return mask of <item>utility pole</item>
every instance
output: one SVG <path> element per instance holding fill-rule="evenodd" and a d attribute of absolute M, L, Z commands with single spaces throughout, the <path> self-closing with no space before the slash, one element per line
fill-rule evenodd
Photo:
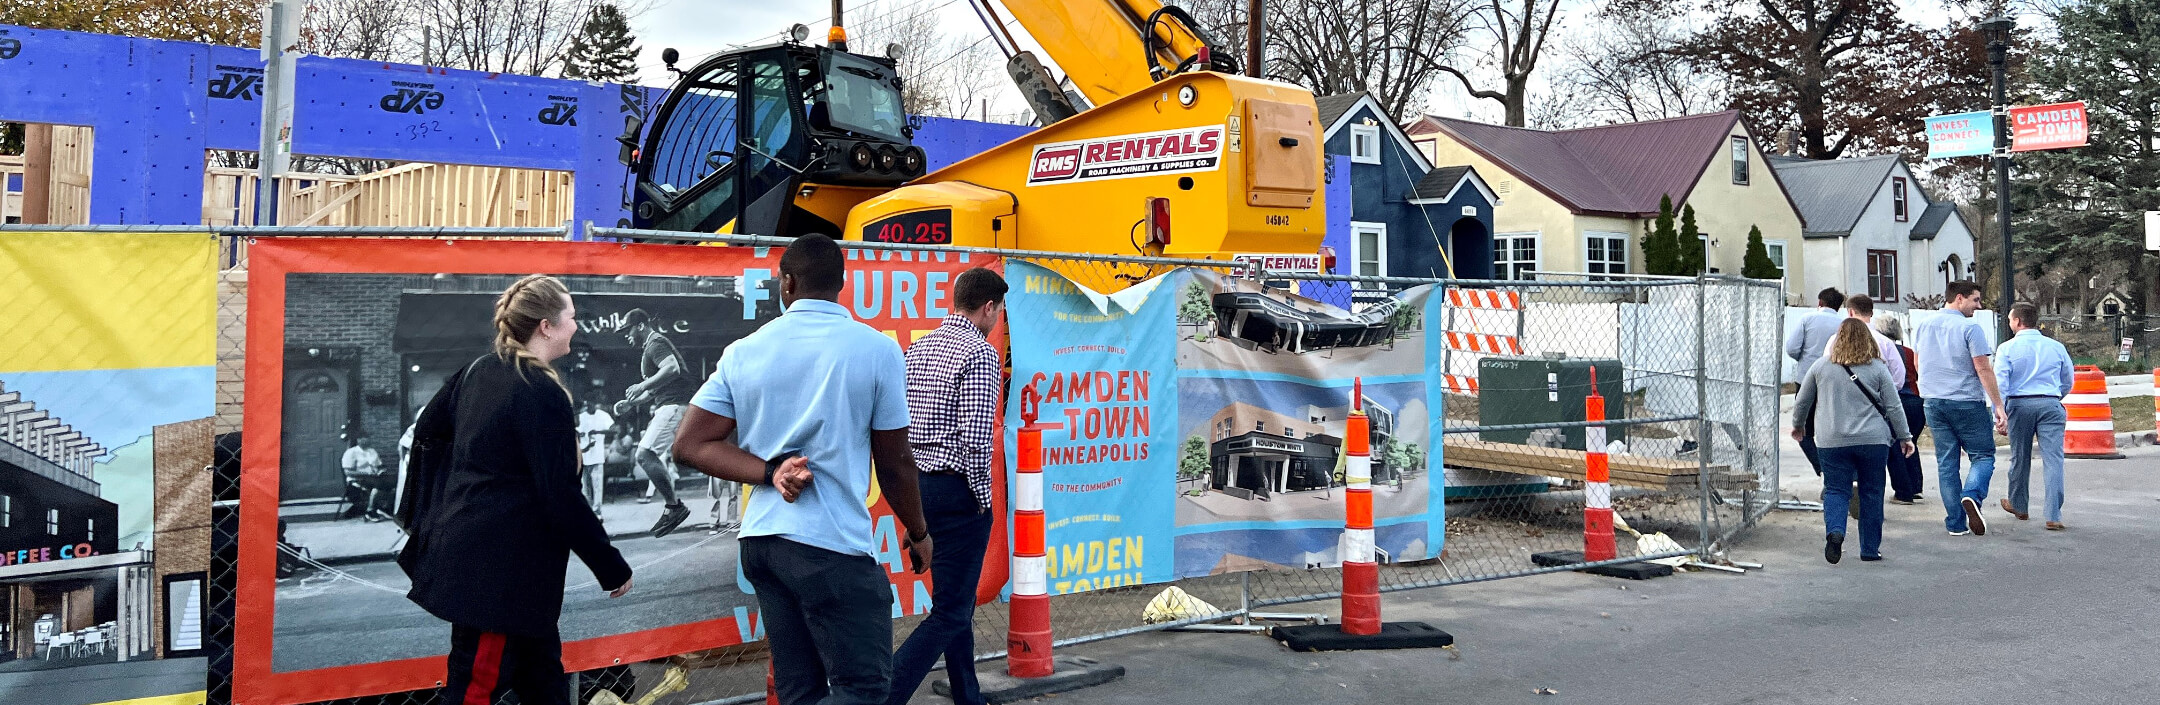
<path fill-rule="evenodd" d="M 2007 44 L 2014 22 L 2002 14 L 1983 20 L 1980 26 L 1986 35 L 1988 56 L 1993 73 L 1993 108 L 1995 124 L 1995 145 L 1994 158 L 2000 239 L 2000 272 L 2001 288 L 1997 313 L 1997 341 L 2009 341 L 2008 312 L 2015 302 L 2010 171 L 2011 125 L 2008 119 L 2006 62 Z"/>
<path fill-rule="evenodd" d="M 255 225 L 276 225 L 278 180 L 288 169 L 291 151 L 291 123 L 293 112 L 293 63 L 287 49 L 294 45 L 301 13 L 291 5 L 290 0 L 273 0 L 265 10 L 265 21 L 261 49 L 265 65 L 264 99 L 261 104 L 257 196 L 254 217 Z"/>
<path fill-rule="evenodd" d="M 1246 24 L 1246 47 L 1245 66 L 1247 75 L 1255 78 L 1264 76 L 1264 62 L 1265 54 L 1263 41 L 1264 17 L 1264 0 L 1248 0 L 1248 20 Z"/>

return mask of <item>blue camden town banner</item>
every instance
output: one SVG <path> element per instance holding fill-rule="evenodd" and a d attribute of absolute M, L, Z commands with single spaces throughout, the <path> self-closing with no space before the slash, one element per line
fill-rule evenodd
<path fill-rule="evenodd" d="M 1422 325 L 1437 302 L 1426 286 L 1348 311 L 1208 270 L 1180 269 L 1114 294 L 1092 292 L 1045 267 L 1008 262 L 1008 312 L 1015 391 L 1009 395 L 1007 444 L 1016 443 L 1022 388 L 1040 395 L 1038 422 L 1051 426 L 1043 433 L 1048 592 L 1054 595 L 1241 571 L 1337 567 L 1345 512 L 1342 451 L 1354 380 L 1363 378 L 1363 409 L 1372 419 L 1377 544 L 1390 561 L 1437 557 L 1443 542 L 1444 482 L 1429 470 L 1439 467 L 1440 386 L 1426 383 L 1438 370 L 1439 333 Z"/>

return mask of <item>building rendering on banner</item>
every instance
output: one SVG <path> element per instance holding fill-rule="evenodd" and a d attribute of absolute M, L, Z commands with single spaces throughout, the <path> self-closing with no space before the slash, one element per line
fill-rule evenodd
<path fill-rule="evenodd" d="M 93 471 L 95 460 L 107 451 L 101 444 L 16 392 L 0 391 L 0 672 L 126 660 L 152 649 L 152 568 L 148 550 L 120 550 L 119 505 L 103 497 Z"/>
<path fill-rule="evenodd" d="M 1341 433 L 1349 408 L 1308 406 L 1294 414 L 1278 412 L 1242 402 L 1234 402 L 1217 411 L 1208 424 L 1210 473 L 1208 489 L 1241 498 L 1268 500 L 1277 494 L 1322 491 L 1342 485 L 1334 473 L 1342 448 Z M 1393 435 L 1395 413 L 1367 397 L 1363 406 L 1371 422 L 1373 448 L 1381 448 Z M 1374 459 L 1373 482 L 1390 482 L 1398 473 Z"/>

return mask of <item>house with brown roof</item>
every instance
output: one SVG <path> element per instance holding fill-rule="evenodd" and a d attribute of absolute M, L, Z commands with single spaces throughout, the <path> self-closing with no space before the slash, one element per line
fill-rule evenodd
<path fill-rule="evenodd" d="M 1513 128 L 1432 116 L 1410 123 L 1405 134 L 1436 163 L 1469 165 L 1484 175 L 1501 202 L 1495 208 L 1495 273 L 1499 278 L 1532 279 L 1531 272 L 1642 273 L 1640 241 L 1664 197 L 1670 196 L 1675 206 L 1693 205 L 1708 253 L 1706 260 L 1713 271 L 1737 274 L 1741 269 L 1750 227 L 1759 227 L 1766 241 L 1800 242 L 1802 234 L 1801 216 L 1737 110 L 1669 119 L 1558 131 Z M 1787 278 L 1796 281 L 1804 264 L 1798 256 L 1789 258 Z"/>

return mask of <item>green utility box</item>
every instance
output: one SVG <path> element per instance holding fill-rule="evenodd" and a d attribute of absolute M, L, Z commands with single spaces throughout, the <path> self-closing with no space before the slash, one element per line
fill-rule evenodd
<path fill-rule="evenodd" d="M 1597 389 L 1604 399 L 1606 419 L 1624 418 L 1623 378 L 1620 363 L 1616 359 L 1568 358 L 1561 356 L 1490 356 L 1480 359 L 1478 380 L 1479 424 L 1485 426 L 1582 421 L 1591 382 L 1591 370 L 1595 368 Z M 1546 438 L 1558 432 L 1562 448 L 1585 450 L 1585 428 L 1575 427 L 1547 431 L 1529 430 L 1480 432 L 1480 437 L 1487 441 L 1522 444 L 1531 442 L 1533 433 Z M 1626 440 L 1625 427 L 1608 427 L 1608 440 Z"/>

